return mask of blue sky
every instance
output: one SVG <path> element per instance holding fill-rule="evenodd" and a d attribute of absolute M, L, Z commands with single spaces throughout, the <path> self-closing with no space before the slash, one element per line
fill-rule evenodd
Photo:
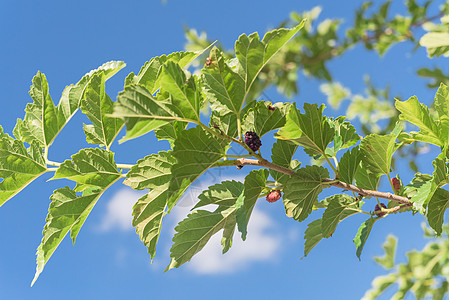
<path fill-rule="evenodd" d="M 398 260 L 404 260 L 404 252 L 425 245 L 420 227 L 423 217 L 404 214 L 386 218 L 376 223 L 359 262 L 352 240 L 364 216 L 357 216 L 342 223 L 332 238 L 323 241 L 303 260 L 303 236 L 307 223 L 298 223 L 286 217 L 281 203 L 270 204 L 259 200 L 249 227 L 248 240 L 243 243 L 236 238 L 232 249 L 223 257 L 215 237 L 198 257 L 180 268 L 162 273 L 169 260 L 169 247 L 174 225 L 185 216 L 199 191 L 219 180 L 242 178 L 250 168 L 245 167 L 245 174 L 231 169 L 209 172 L 189 191 L 187 196 L 165 221 L 154 264 L 150 266 L 150 258 L 131 225 L 131 206 L 140 195 L 121 184 L 112 187 L 99 201 L 80 232 L 75 247 L 68 238 L 62 242 L 33 288 L 28 287 L 35 272 L 35 251 L 40 242 L 51 193 L 54 189 L 72 184 L 63 180 L 46 182 L 50 174 L 33 183 L 0 209 L 0 299 L 104 299 L 145 298 L 171 299 L 178 297 L 202 299 L 264 299 L 272 297 L 287 299 L 359 299 L 370 286 L 372 278 L 384 272 L 371 258 L 382 253 L 381 245 L 390 232 L 399 237 Z M 76 82 L 87 72 L 110 60 L 124 60 L 128 66 L 108 82 L 108 93 L 113 100 L 122 87 L 125 76 L 132 71 L 137 72 L 150 57 L 182 50 L 185 42 L 183 25 L 206 31 L 211 39 L 218 39 L 228 48 L 232 48 L 234 42 L 241 33 L 264 32 L 286 19 L 291 11 L 305 11 L 318 4 L 323 7 L 321 18 L 345 18 L 344 27 L 352 24 L 353 13 L 362 1 L 285 1 L 231 1 L 221 2 L 168 0 L 166 4 L 159 1 L 81 1 L 76 2 L 58 1 L 4 1 L 0 13 L 0 82 L 1 98 L 0 123 L 10 134 L 17 117 L 23 118 L 25 104 L 31 101 L 28 92 L 31 80 L 38 70 L 46 74 L 53 100 L 57 102 L 65 86 Z M 429 60 L 423 48 L 410 55 L 412 45 L 402 44 L 392 49 L 383 58 L 357 47 L 328 65 L 335 78 L 356 93 L 364 92 L 363 76 L 369 73 L 375 85 L 381 87 L 391 84 L 393 94 L 407 98 L 414 95 L 427 104 L 436 92 L 426 89 L 425 82 L 414 76 L 414 70 L 422 66 L 435 66 L 443 60 Z M 63 161 L 83 147 L 88 147 L 82 129 L 85 117 L 78 113 L 57 139 L 51 149 L 50 160 Z M 158 143 L 151 134 L 113 147 L 118 163 L 132 163 L 148 154 L 167 149 L 167 143 Z M 319 82 L 300 75 L 300 94 L 293 100 L 299 102 L 324 103 L 326 98 L 319 90 Z M 430 172 L 429 166 L 436 154 L 435 148 L 418 159 L 418 166 L 425 172 Z M 287 101 L 284 97 L 269 89 L 268 95 L 276 101 Z M 412 175 L 400 166 L 401 178 L 410 180 Z M 396 1 L 393 6 L 394 11 L 403 11 L 402 2 Z M 338 115 L 335 111 L 327 109 L 329 115 Z"/>

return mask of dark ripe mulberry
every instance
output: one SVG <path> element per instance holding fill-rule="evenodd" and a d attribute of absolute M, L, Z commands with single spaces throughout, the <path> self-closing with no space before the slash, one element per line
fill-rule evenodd
<path fill-rule="evenodd" d="M 382 209 L 379 206 L 379 205 L 378 203 L 375 207 L 375 208 L 374 212 L 379 211 Z M 378 216 L 376 217 L 381 217 L 385 215 L 385 213 L 380 212 L 376 214 Z M 381 203 L 380 204 L 380 206 L 385 209 L 387 208 L 385 204 Z"/>
<path fill-rule="evenodd" d="M 271 203 L 273 203 L 277 201 L 281 198 L 282 194 L 281 194 L 280 190 L 273 190 L 266 196 L 266 200 Z"/>
<path fill-rule="evenodd" d="M 393 187 L 395 191 L 399 191 L 401 187 L 401 183 L 400 183 L 399 179 L 394 177 L 394 178 L 391 179 L 391 182 Z"/>
<path fill-rule="evenodd" d="M 251 150 L 255 152 L 259 149 L 262 144 L 258 135 L 254 132 L 249 131 L 245 133 L 245 143 Z"/>

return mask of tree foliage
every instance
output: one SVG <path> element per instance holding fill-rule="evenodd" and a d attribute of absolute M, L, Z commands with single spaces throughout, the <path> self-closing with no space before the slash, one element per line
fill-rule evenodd
<path fill-rule="evenodd" d="M 374 11 L 367 2 L 356 13 L 354 25 L 341 34 L 340 20 L 325 20 L 315 25 L 320 8 L 302 14 L 294 13 L 280 28 L 268 32 L 261 38 L 258 33 L 240 35 L 233 51 L 224 51 L 220 45 L 212 46 L 205 36 L 189 29 L 187 51 L 151 58 L 137 74 L 131 73 L 126 77 L 123 90 L 114 102 L 106 93 L 106 81 L 126 65 L 122 62 L 109 62 L 86 74 L 78 83 L 68 86 L 63 92 L 58 105 L 53 102 L 46 77 L 39 71 L 33 79 L 30 94 L 33 101 L 26 106 L 24 119 L 18 119 L 11 138 L 0 126 L 0 205 L 4 204 L 39 176 L 47 172 L 54 172 L 53 179 L 69 179 L 75 187 L 61 187 L 53 192 L 41 243 L 37 251 L 37 266 L 33 284 L 55 250 L 69 231 L 73 244 L 83 224 L 104 191 L 119 180 L 133 189 L 147 191 L 133 206 L 133 225 L 153 260 L 164 219 L 188 188 L 209 169 L 251 165 L 261 167 L 246 174 L 244 182 L 226 181 L 214 184 L 200 194 L 198 202 L 187 217 L 178 224 L 170 252 L 171 261 L 165 270 L 179 267 L 188 261 L 206 245 L 213 235 L 222 232 L 223 254 L 230 249 L 235 230 L 245 241 L 251 216 L 258 199 L 280 191 L 287 216 L 306 224 L 304 256 L 324 238 L 330 238 L 344 219 L 360 214 L 367 217 L 354 232 L 355 253 L 359 259 L 376 222 L 397 213 L 413 212 L 424 215 L 437 236 L 444 232 L 444 214 L 449 205 L 449 192 L 442 187 L 448 183 L 449 79 L 441 70 L 420 69 L 417 74 L 434 79 L 428 86 L 437 88 L 433 105 L 428 106 L 412 96 L 407 100 L 389 101 L 389 91 L 376 89 L 367 78 L 367 95 L 352 95 L 351 91 L 333 80 L 326 63 L 359 44 L 382 55 L 397 42 L 408 41 L 427 48 L 430 57 L 444 55 L 449 51 L 447 20 L 448 5 L 443 6 L 439 15 L 430 17 L 427 10 L 430 1 L 423 6 L 408 0 L 406 15 L 389 16 L 389 0 Z M 268 86 L 274 85 L 289 97 L 298 92 L 296 77 L 300 68 L 308 75 L 326 81 L 321 87 L 331 106 L 338 107 L 346 98 L 352 101 L 344 116 L 330 117 L 325 114 L 325 104 L 263 101 L 259 97 Z M 81 149 L 63 163 L 49 161 L 50 147 L 61 130 L 79 109 L 92 123 L 84 126 L 85 135 L 92 148 Z M 133 165 L 116 162 L 110 148 L 124 127 L 126 132 L 122 142 L 153 132 L 158 139 L 170 141 L 170 148 L 143 158 Z M 408 159 L 412 170 L 417 171 L 413 161 L 420 148 L 428 143 L 441 149 L 434 161 L 432 174 L 417 173 L 410 183 L 402 183 L 395 170 L 395 159 Z M 252 132 L 255 139 L 271 133 L 277 139 L 271 148 L 271 161 L 245 141 L 245 132 Z M 401 271 L 376 280 L 366 298 L 373 298 L 403 275 Z M 376 260 L 387 268 L 392 268 L 395 240 L 390 237 L 385 247 L 387 256 Z M 400 290 L 404 295 L 410 289 L 417 295 L 426 295 L 430 287 L 401 281 Z M 311 162 L 299 162 L 294 158 L 297 151 L 303 151 L 312 158 Z M 386 178 L 391 184 L 390 191 L 378 191 L 379 178 Z M 428 32 L 420 39 L 416 38 L 413 30 L 422 27 Z M 230 149 L 242 149 L 247 152 L 240 157 L 230 154 Z M 427 276 L 435 276 L 444 270 L 432 267 Z M 318 219 L 310 218 L 311 212 L 319 210 L 323 215 Z M 331 195 L 323 199 L 319 197 L 325 188 Z M 438 290 L 444 295 L 448 287 L 445 282 Z M 388 200 L 388 206 L 380 205 L 379 199 Z M 201 112 L 209 107 L 211 111 L 207 117 Z M 441 24 L 429 24 L 441 16 Z M 198 69 L 192 73 L 191 63 Z M 204 209 L 211 204 L 214 210 Z M 395 179 L 401 184 L 395 188 Z M 378 209 L 373 209 L 376 199 Z"/>

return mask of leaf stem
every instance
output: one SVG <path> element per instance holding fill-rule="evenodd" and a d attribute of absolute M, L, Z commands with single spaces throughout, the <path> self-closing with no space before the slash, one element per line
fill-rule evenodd
<path fill-rule="evenodd" d="M 330 166 L 334 172 L 335 173 L 335 177 L 339 176 L 338 175 L 338 172 L 335 167 L 334 167 L 329 159 L 326 154 L 323 154 L 323 155 Z"/>
<path fill-rule="evenodd" d="M 240 111 L 239 114 L 237 116 L 237 121 L 238 137 L 239 142 L 242 138 L 241 124 L 240 115 Z"/>
<path fill-rule="evenodd" d="M 248 157 L 252 157 L 252 156 L 251 154 L 245 155 L 231 155 L 227 154 L 223 157 L 230 158 L 239 158 Z"/>
<path fill-rule="evenodd" d="M 44 153 L 43 157 L 44 155 L 44 160 L 47 161 L 48 159 L 48 151 L 49 147 L 47 145 L 44 149 Z"/>
<path fill-rule="evenodd" d="M 122 169 L 130 169 L 135 165 L 129 164 L 116 164 L 117 168 Z"/>
<path fill-rule="evenodd" d="M 62 164 L 61 163 L 48 160 L 47 158 L 46 160 L 46 164 L 52 166 L 58 167 Z"/>
<path fill-rule="evenodd" d="M 333 158 L 336 168 L 338 169 L 338 161 L 336 157 L 336 156 L 331 157 Z"/>

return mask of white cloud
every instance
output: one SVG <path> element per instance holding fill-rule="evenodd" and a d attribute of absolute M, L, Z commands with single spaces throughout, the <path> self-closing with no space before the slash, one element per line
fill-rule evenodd
<path fill-rule="evenodd" d="M 99 231 L 105 232 L 117 229 L 123 231 L 127 231 L 132 229 L 132 208 L 134 204 L 143 194 L 142 192 L 138 192 L 130 189 L 121 189 L 108 201 L 107 206 L 107 211 L 98 227 Z"/>

